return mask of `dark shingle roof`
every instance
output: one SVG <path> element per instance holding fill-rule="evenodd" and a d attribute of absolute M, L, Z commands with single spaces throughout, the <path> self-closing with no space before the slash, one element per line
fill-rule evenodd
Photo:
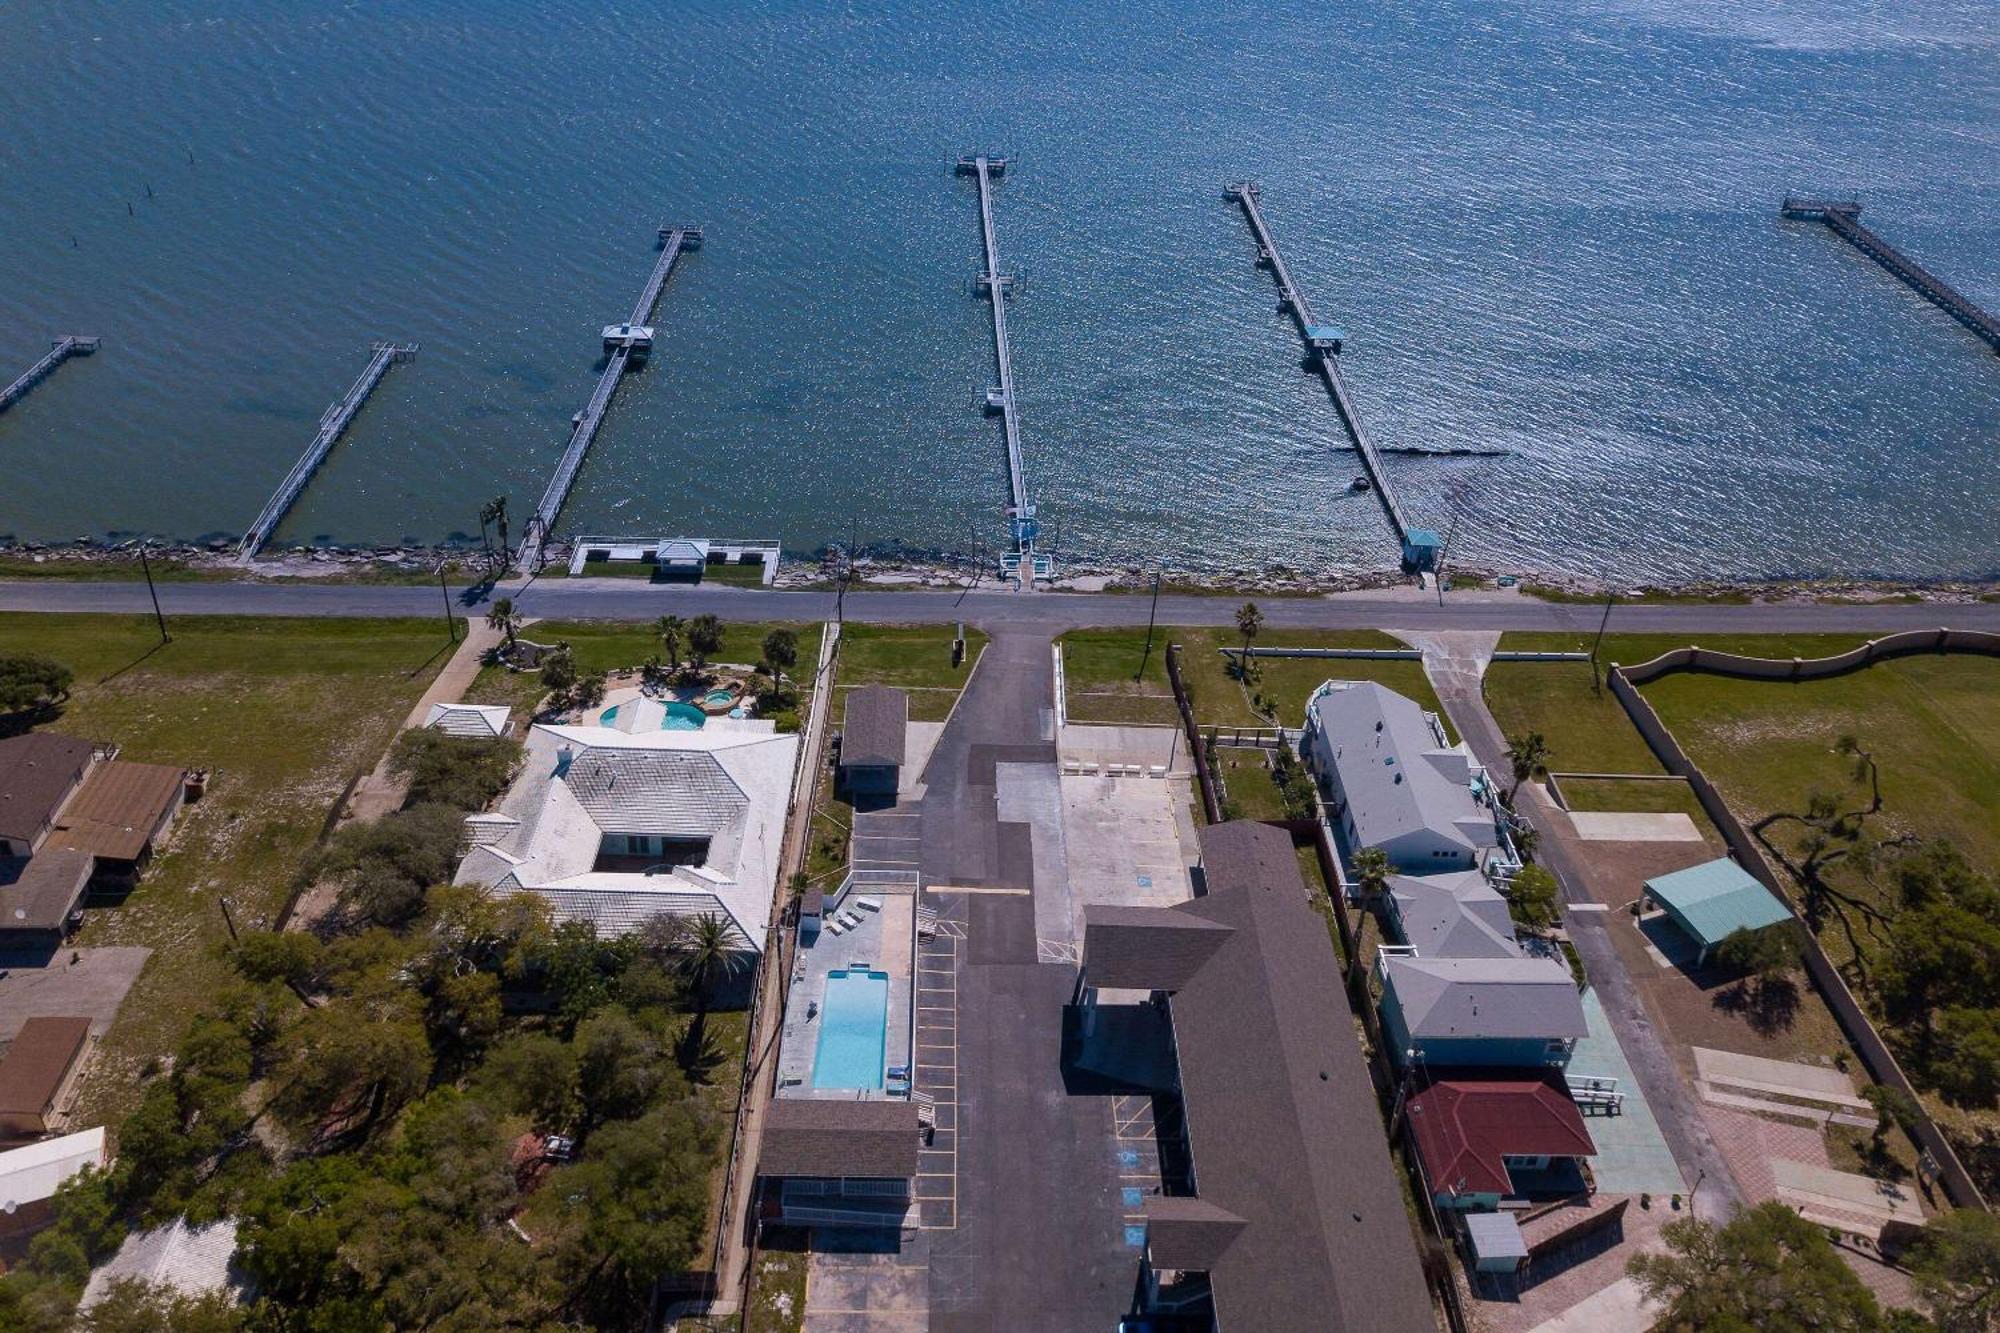
<path fill-rule="evenodd" d="M 1355 1037 L 1325 920 L 1310 902 L 1288 834 L 1268 826 L 1239 820 L 1201 830 L 1207 895 L 1167 910 L 1234 928 L 1215 953 L 1170 1000 L 1195 1179 L 1200 1200 L 1244 1220 L 1244 1235 L 1221 1250 L 1208 1269 L 1220 1326 L 1273 1331 L 1434 1333 L 1432 1309 L 1367 1068 Z"/>
<path fill-rule="evenodd" d="M 1183 914 L 1145 907 L 1087 904 L 1085 908 L 1084 964 L 1089 985 L 1097 988 L 1171 991 L 1179 989 L 1208 961 L 1231 932 L 1229 927 Z"/>
<path fill-rule="evenodd" d="M 47 826 L 81 771 L 88 766 L 96 747 L 87 741 L 46 733 L 30 733 L 0 741 L 0 837 L 31 841 Z"/>
<path fill-rule="evenodd" d="M 854 689 L 848 694 L 845 704 L 840 759 L 843 766 L 899 766 L 904 762 L 909 708 L 907 693 L 891 687 L 875 685 Z"/>
<path fill-rule="evenodd" d="M 768 1177 L 910 1178 L 916 1174 L 920 1141 L 917 1107 L 913 1102 L 899 1099 L 854 1100 L 780 1096 L 771 1101 L 765 1117 L 758 1166 L 759 1174 Z"/>
<path fill-rule="evenodd" d="M 1158 1269 L 1212 1272 L 1246 1225 L 1243 1219 L 1202 1199 L 1182 1196 L 1164 1196 L 1149 1198 L 1145 1203 L 1146 1243 L 1149 1261 Z"/>

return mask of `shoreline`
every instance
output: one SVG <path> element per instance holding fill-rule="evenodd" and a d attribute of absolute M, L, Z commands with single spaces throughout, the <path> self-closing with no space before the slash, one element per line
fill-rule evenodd
<path fill-rule="evenodd" d="M 1621 601 L 1665 601 L 1764 604 L 1811 602 L 1959 604 L 2000 601 L 2000 578 L 1888 579 L 1838 576 L 1705 579 L 1678 583 L 1640 582 L 1617 586 L 1574 574 L 1447 567 L 1447 590 L 1560 602 L 1598 602 L 1611 592 Z M 237 564 L 233 543 L 176 542 L 147 545 L 156 578 L 168 582 L 209 581 L 372 583 L 416 583 L 436 579 L 441 563 L 449 580 L 479 579 L 493 569 L 480 548 L 461 545 L 290 548 L 247 567 Z M 1417 588 L 1417 578 L 1387 570 L 1316 574 L 1274 567 L 1213 572 L 1171 571 L 1161 591 L 1184 595 L 1316 598 Z M 119 579 L 139 576 L 139 542 L 79 541 L 70 543 L 0 542 L 0 579 Z M 998 587 L 992 572 L 968 557 L 938 552 L 863 552 L 857 559 L 855 586 L 874 589 Z M 1050 590 L 1145 595 L 1152 590 L 1152 571 L 1146 567 L 1082 561 L 1063 567 Z M 782 560 L 771 587 L 775 590 L 825 589 L 836 585 L 830 557 L 787 557 Z M 566 579 L 568 545 L 555 542 L 545 579 Z"/>

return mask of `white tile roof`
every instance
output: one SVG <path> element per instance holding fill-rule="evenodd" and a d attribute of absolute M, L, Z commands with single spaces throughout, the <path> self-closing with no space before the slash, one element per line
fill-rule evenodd
<path fill-rule="evenodd" d="M 91 1275 L 78 1309 L 85 1312 L 104 1297 L 112 1283 L 126 1277 L 166 1285 L 185 1295 L 195 1296 L 229 1287 L 238 1279 L 230 1268 L 237 1241 L 237 1223 L 229 1218 L 200 1227 L 191 1227 L 183 1217 L 168 1225 L 127 1235 L 114 1257 Z"/>
<path fill-rule="evenodd" d="M 23 1205 L 52 1197 L 61 1183 L 89 1166 L 102 1167 L 105 1160 L 105 1130 L 101 1126 L 0 1153 L 0 1208 Z"/>
<path fill-rule="evenodd" d="M 650 750 L 588 750 L 575 754 L 563 779 L 591 820 L 604 832 L 678 837 L 712 837 L 742 817 L 749 800 L 711 753 Z"/>
<path fill-rule="evenodd" d="M 798 737 L 763 727 L 724 728 L 712 725 L 701 730 L 628 733 L 600 726 L 537 725 L 528 731 L 524 769 L 494 815 L 475 816 L 468 835 L 475 844 L 458 867 L 456 882 L 484 884 L 496 891 L 532 891 L 547 899 L 559 920 L 591 919 L 605 935 L 627 932 L 650 915 L 717 913 L 732 922 L 749 947 L 760 948 L 776 891 L 777 862 L 799 745 Z M 608 833 L 709 839 L 705 863 L 651 874 L 594 869 Z"/>
<path fill-rule="evenodd" d="M 504 707 L 450 703 L 432 703 L 424 726 L 449 734 L 468 738 L 489 739 L 506 735 L 510 726 L 508 709 Z"/>

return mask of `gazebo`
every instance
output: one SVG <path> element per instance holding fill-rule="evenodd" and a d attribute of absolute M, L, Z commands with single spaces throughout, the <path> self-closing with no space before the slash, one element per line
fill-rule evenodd
<path fill-rule="evenodd" d="M 1790 909 L 1762 884 L 1733 860 L 1721 858 L 1650 879 L 1645 882 L 1645 899 L 1656 904 L 1701 947 L 1696 965 L 1705 964 L 1714 948 L 1739 929 L 1758 931 L 1793 919 Z"/>

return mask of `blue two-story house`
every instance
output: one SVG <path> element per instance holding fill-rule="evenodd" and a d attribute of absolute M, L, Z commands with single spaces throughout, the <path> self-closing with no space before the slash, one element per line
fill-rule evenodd
<path fill-rule="evenodd" d="M 1567 1067 L 1576 1041 L 1588 1033 L 1576 985 L 1566 964 L 1550 957 L 1429 958 L 1385 953 L 1377 960 L 1383 992 L 1380 1008 L 1386 1044 L 1399 1066 L 1414 1058 L 1429 1066 Z"/>

